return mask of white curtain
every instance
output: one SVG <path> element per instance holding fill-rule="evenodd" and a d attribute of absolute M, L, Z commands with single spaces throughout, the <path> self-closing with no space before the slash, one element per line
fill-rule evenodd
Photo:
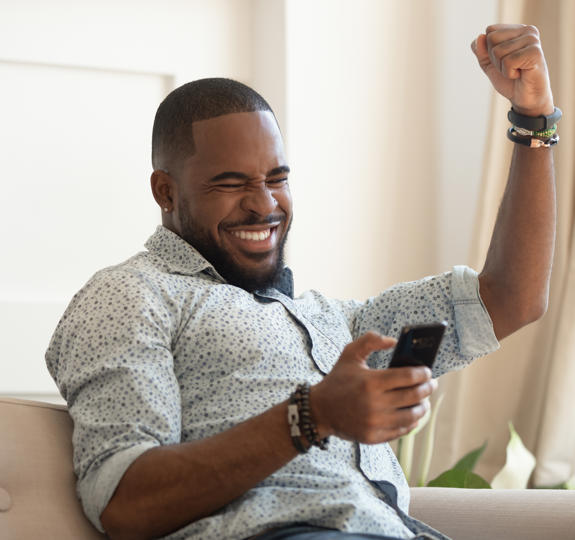
<path fill-rule="evenodd" d="M 539 486 L 550 486 L 564 481 L 575 475 L 575 237 L 574 233 L 575 201 L 574 181 L 575 177 L 575 35 L 572 28 L 575 21 L 575 3 L 571 0 L 542 1 L 538 0 L 501 0 L 499 8 L 499 22 L 518 22 L 536 25 L 540 31 L 552 82 L 555 104 L 563 110 L 564 116 L 559 125 L 560 142 L 554 151 L 556 168 L 558 200 L 558 233 L 548 312 L 542 320 L 525 328 L 503 341 L 501 349 L 496 353 L 478 361 L 467 370 L 447 376 L 440 386 L 446 395 L 439 429 L 434 471 L 447 468 L 466 452 L 488 440 L 488 447 L 476 470 L 489 480 L 505 462 L 505 448 L 509 435 L 507 424 L 511 420 L 527 447 L 536 455 L 537 464 L 532 483 Z M 480 269 L 484 260 L 496 215 L 507 178 L 512 146 L 506 139 L 508 101 L 495 95 L 492 102 L 490 122 L 471 264 Z"/>

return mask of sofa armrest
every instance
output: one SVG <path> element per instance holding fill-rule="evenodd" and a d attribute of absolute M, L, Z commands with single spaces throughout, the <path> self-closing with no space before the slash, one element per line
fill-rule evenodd
<path fill-rule="evenodd" d="M 555 540 L 575 538 L 575 490 L 529 489 L 517 490 L 436 488 L 411 488 L 410 514 L 456 540 L 532 540 L 551 539 Z"/>
<path fill-rule="evenodd" d="M 2 507 L 0 511 L 0 540 L 19 540 L 37 538 L 65 540 L 99 540 L 105 538 L 87 520 L 75 495 L 75 479 L 72 462 L 72 421 L 65 407 L 46 403 L 0 397 L 0 492 L 2 496 Z"/>

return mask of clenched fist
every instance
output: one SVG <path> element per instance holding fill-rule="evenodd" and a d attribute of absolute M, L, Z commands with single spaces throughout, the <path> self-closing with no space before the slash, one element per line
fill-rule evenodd
<path fill-rule="evenodd" d="M 554 111 L 553 98 L 547 68 L 537 28 L 533 26 L 513 24 L 496 24 L 487 27 L 485 34 L 481 34 L 473 42 L 471 46 L 478 60 L 481 67 L 489 78 L 495 89 L 502 95 L 510 100 L 515 111 L 523 115 L 532 116 L 549 115 Z"/>

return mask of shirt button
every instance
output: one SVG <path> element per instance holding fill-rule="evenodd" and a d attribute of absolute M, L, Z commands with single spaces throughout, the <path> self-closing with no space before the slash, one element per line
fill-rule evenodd
<path fill-rule="evenodd" d="M 12 504 L 12 499 L 9 493 L 5 489 L 1 488 L 0 489 L 0 512 L 8 511 L 11 508 Z"/>

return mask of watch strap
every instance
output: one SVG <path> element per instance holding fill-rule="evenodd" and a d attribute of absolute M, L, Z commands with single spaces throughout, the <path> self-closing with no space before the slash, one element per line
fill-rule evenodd
<path fill-rule="evenodd" d="M 508 113 L 508 120 L 515 126 L 532 131 L 539 131 L 548 129 L 554 126 L 559 121 L 562 116 L 562 111 L 555 106 L 553 114 L 547 116 L 543 115 L 535 117 L 528 116 L 517 113 L 512 107 Z"/>

